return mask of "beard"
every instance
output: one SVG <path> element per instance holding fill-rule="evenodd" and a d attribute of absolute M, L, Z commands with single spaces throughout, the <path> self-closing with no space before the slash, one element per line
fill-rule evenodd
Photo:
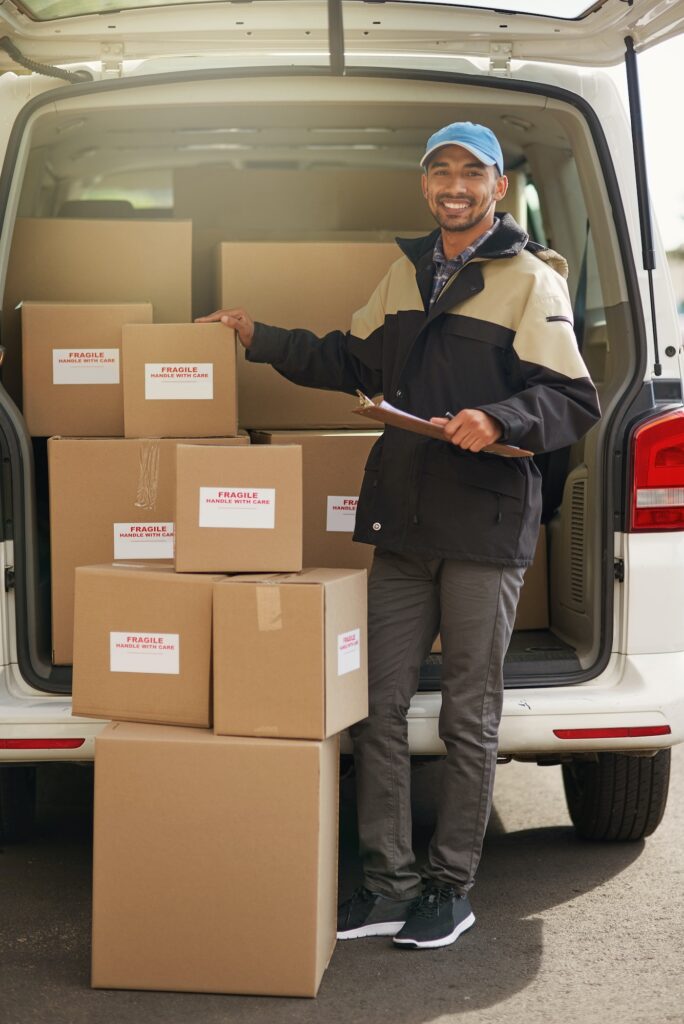
<path fill-rule="evenodd" d="M 432 214 L 438 225 L 443 231 L 456 233 L 467 231 L 477 226 L 489 213 L 494 202 L 493 194 L 488 202 L 471 207 L 460 220 L 453 220 L 437 201 L 435 205 Z"/>

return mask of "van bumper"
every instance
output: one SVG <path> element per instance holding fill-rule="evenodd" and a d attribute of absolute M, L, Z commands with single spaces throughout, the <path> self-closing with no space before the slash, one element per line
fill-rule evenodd
<path fill-rule="evenodd" d="M 509 688 L 505 691 L 499 750 L 502 756 L 532 758 L 536 755 L 554 757 L 583 752 L 615 751 L 644 752 L 670 747 L 684 740 L 684 652 L 646 655 L 613 655 L 605 671 L 592 680 L 576 685 Z M 72 716 L 69 698 L 44 695 L 14 683 L 11 669 L 0 672 L 0 762 L 87 761 L 94 758 L 94 740 L 106 722 Z M 412 755 L 443 755 L 445 749 L 438 732 L 438 719 L 441 702 L 439 693 L 419 693 L 414 697 L 409 713 L 409 742 Z M 668 726 L 671 733 L 663 735 L 584 739 L 559 739 L 554 730 L 627 729 Z M 77 746 L 15 746 L 27 741 L 84 741 Z M 352 747 L 347 734 L 343 735 L 342 751 L 349 752 Z"/>
<path fill-rule="evenodd" d="M 536 754 L 551 758 L 583 752 L 646 752 L 670 747 L 684 740 L 684 652 L 626 656 L 614 654 L 605 670 L 593 680 L 573 685 L 507 689 L 505 693 L 499 745 L 499 755 L 534 759 Z M 413 699 L 409 714 L 409 742 L 412 755 L 441 755 L 446 751 L 438 733 L 438 718 L 441 701 L 439 693 L 419 693 Z M 654 727 L 670 727 L 670 733 L 664 735 L 561 739 L 554 730 L 632 729 Z M 351 746 L 346 735 L 343 741 L 343 751 L 349 753 Z"/>

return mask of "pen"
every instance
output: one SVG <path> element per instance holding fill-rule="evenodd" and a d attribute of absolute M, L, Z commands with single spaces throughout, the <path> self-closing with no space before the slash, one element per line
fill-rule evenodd
<path fill-rule="evenodd" d="M 446 419 L 452 419 L 454 415 L 448 411 L 446 411 L 444 415 Z"/>

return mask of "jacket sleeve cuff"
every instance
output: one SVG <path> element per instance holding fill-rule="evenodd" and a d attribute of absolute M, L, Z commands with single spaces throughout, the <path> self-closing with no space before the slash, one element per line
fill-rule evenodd
<path fill-rule="evenodd" d="M 520 418 L 511 413 L 509 410 L 502 408 L 500 404 L 496 403 L 491 405 L 478 406 L 477 408 L 498 422 L 502 428 L 502 434 L 498 440 L 501 442 L 516 445 L 522 437 L 526 431 L 526 427 Z"/>
<path fill-rule="evenodd" d="M 287 345 L 286 340 L 287 332 L 283 329 L 266 325 L 256 321 L 254 333 L 250 347 L 245 350 L 245 356 L 248 361 L 260 363 L 274 363 L 284 356 Z"/>

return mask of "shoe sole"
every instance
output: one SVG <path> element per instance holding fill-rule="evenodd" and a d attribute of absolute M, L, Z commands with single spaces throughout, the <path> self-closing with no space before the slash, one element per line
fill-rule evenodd
<path fill-rule="evenodd" d="M 364 926 L 350 930 L 337 932 L 337 939 L 343 940 L 367 937 L 382 936 L 386 937 L 390 936 L 394 936 L 403 928 L 405 921 L 397 922 L 382 922 Z"/>
<path fill-rule="evenodd" d="M 475 917 L 472 913 L 459 924 L 452 933 L 440 939 L 423 941 L 414 939 L 403 939 L 394 937 L 393 942 L 398 945 L 408 948 L 420 949 L 427 948 L 436 948 L 448 945 L 452 943 L 465 931 L 475 923 Z"/>

